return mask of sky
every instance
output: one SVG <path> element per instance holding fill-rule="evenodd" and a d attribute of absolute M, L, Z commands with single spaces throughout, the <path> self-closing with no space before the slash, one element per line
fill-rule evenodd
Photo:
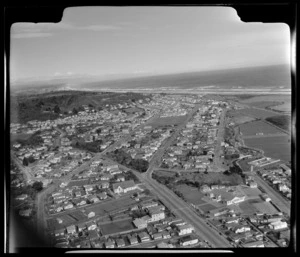
<path fill-rule="evenodd" d="M 283 23 L 245 23 L 241 21 L 235 9 L 228 7 L 168 7 L 73 7 L 65 9 L 60 23 L 16 23 L 11 26 L 10 76 L 12 80 L 31 78 L 70 76 L 88 76 L 93 75 L 101 77 L 128 74 L 133 76 L 163 74 L 196 71 L 226 69 L 241 67 L 270 65 L 290 63 L 290 35 L 289 27 Z"/>

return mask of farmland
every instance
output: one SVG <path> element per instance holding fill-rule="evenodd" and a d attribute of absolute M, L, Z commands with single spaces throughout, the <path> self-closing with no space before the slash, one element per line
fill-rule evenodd
<path fill-rule="evenodd" d="M 266 157 L 270 157 L 276 159 L 280 159 L 284 161 L 290 161 L 291 159 L 291 149 L 290 136 L 286 135 L 283 134 L 282 136 L 268 137 L 263 138 L 263 140 L 260 138 L 256 138 L 246 139 L 244 140 L 246 145 L 250 147 L 253 147 L 258 148 L 263 150 Z"/>
<path fill-rule="evenodd" d="M 262 121 L 254 121 L 248 123 L 239 125 L 240 128 L 243 135 L 244 136 L 249 136 L 256 135 L 256 133 L 271 134 L 282 134 L 282 132 L 274 127 Z"/>
<path fill-rule="evenodd" d="M 257 119 L 252 117 L 246 116 L 239 111 L 232 111 L 232 110 L 227 112 L 227 115 L 230 119 L 230 121 L 235 123 L 236 124 L 241 124 L 249 122 L 254 121 Z"/>

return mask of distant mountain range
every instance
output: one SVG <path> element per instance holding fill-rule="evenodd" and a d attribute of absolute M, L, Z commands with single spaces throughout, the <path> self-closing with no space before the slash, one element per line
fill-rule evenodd
<path fill-rule="evenodd" d="M 174 92 L 179 91 L 202 92 L 227 92 L 234 91 L 249 92 L 253 91 L 260 92 L 289 92 L 291 89 L 291 80 L 290 69 L 288 65 L 271 65 L 273 66 L 251 67 L 223 70 L 194 72 L 142 77 L 115 79 L 100 81 L 98 77 L 90 77 L 86 76 L 58 78 L 50 79 L 46 81 L 26 81 L 16 84 L 11 85 L 11 92 L 39 92 L 39 93 L 59 90 L 63 90 L 110 91 L 143 91 L 152 93 L 158 91 Z"/>

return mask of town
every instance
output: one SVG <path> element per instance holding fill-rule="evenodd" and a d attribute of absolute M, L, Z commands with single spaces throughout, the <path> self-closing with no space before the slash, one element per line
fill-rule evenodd
<path fill-rule="evenodd" d="M 138 100 L 104 105 L 99 108 L 92 104 L 85 104 L 64 113 L 57 108 L 49 111 L 59 113 L 59 118 L 46 120 L 31 120 L 25 123 L 11 123 L 11 175 L 12 205 L 25 222 L 29 223 L 52 247 L 67 248 L 210 248 L 287 247 L 290 241 L 290 226 L 291 178 L 292 173 L 290 164 L 283 160 L 265 156 L 263 151 L 246 145 L 239 127 L 243 123 L 238 113 L 246 108 L 233 101 L 218 95 L 146 93 Z M 265 135 L 260 126 L 253 136 L 257 137 Z M 262 120 L 266 132 L 270 125 Z"/>

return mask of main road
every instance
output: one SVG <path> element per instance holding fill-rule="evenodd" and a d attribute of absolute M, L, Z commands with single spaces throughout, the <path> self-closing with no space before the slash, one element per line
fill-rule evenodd
<path fill-rule="evenodd" d="M 170 190 L 166 187 L 155 180 L 151 178 L 152 169 L 148 171 L 148 175 L 147 176 L 134 170 L 130 169 L 147 188 L 163 202 L 166 207 L 172 212 L 176 214 L 176 216 L 193 225 L 196 233 L 200 236 L 202 240 L 207 240 L 215 248 L 232 248 L 232 245 L 222 236 L 213 229 L 209 227 L 205 220 L 199 216 L 191 206 L 176 195 Z M 124 166 L 119 164 L 119 166 L 123 167 L 128 170 L 130 170 Z M 107 156 L 106 159 L 110 159 Z M 113 160 L 110 161 L 114 162 Z"/>

